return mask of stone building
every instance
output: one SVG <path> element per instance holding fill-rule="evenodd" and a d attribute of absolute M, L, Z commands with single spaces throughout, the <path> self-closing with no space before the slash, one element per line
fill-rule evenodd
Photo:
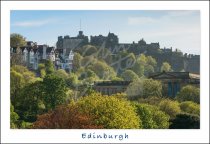
<path fill-rule="evenodd" d="M 73 51 L 79 47 L 81 47 L 87 44 L 88 44 L 89 40 L 88 41 L 88 36 L 85 36 L 83 33 L 83 31 L 79 31 L 78 35 L 75 37 L 71 37 L 67 35 L 63 37 L 61 36 L 58 37 L 58 40 L 56 44 L 56 48 L 58 52 L 64 54 L 62 55 L 68 56 L 71 50 Z"/>
<path fill-rule="evenodd" d="M 200 75 L 187 72 L 161 72 L 159 73 L 155 73 L 149 76 L 149 78 L 151 78 L 155 80 L 158 80 L 162 82 L 163 89 L 163 93 L 162 93 L 164 96 L 175 97 L 178 92 L 180 91 L 183 86 L 188 85 L 188 84 L 193 85 L 197 87 L 200 87 Z"/>
<path fill-rule="evenodd" d="M 129 81 L 104 81 L 100 82 L 95 82 L 93 88 L 94 89 L 104 95 L 113 95 L 111 94 L 121 93 L 126 91 L 127 87 L 131 82 Z"/>

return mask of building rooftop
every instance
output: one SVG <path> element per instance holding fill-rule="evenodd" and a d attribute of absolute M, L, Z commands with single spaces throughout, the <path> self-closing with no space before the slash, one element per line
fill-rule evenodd
<path fill-rule="evenodd" d="M 94 82 L 94 85 L 97 86 L 126 86 L 130 84 L 132 82 L 130 81 L 98 81 Z"/>
<path fill-rule="evenodd" d="M 162 79 L 168 78 L 168 79 L 172 78 L 173 80 L 173 78 L 180 79 L 200 79 L 200 75 L 198 74 L 196 74 L 188 72 L 167 72 L 163 71 L 165 72 L 154 73 L 149 76 L 149 78 Z"/>

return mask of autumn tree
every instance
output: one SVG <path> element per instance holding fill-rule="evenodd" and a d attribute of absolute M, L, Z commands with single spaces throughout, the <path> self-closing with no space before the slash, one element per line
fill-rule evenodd
<path fill-rule="evenodd" d="M 38 116 L 38 117 L 37 121 L 33 124 L 33 128 L 38 129 L 96 129 L 103 128 L 103 126 L 97 125 L 93 123 L 93 116 L 86 114 L 82 114 L 77 106 L 73 104 L 71 104 L 67 106 L 60 106 L 58 107 L 54 110 L 44 114 Z"/>
<path fill-rule="evenodd" d="M 147 129 L 165 129 L 169 127 L 169 116 L 163 112 L 158 109 L 158 107 L 147 104 L 140 104 L 136 103 L 133 105 L 135 105 L 137 113 L 142 122 L 142 128 Z"/>
<path fill-rule="evenodd" d="M 179 101 L 181 102 L 186 101 L 192 101 L 199 104 L 200 102 L 200 89 L 196 87 L 191 85 L 187 85 L 186 87 L 185 85 L 177 95 L 175 98 Z"/>
<path fill-rule="evenodd" d="M 134 107 L 129 103 L 131 102 L 122 99 L 116 98 L 113 96 L 102 96 L 101 94 L 97 93 L 92 93 L 94 94 L 81 98 L 77 103 L 83 113 L 87 114 L 87 113 L 95 116 L 96 117 L 94 120 L 95 124 L 100 125 L 101 125 L 105 128 L 112 129 L 118 129 L 141 128 L 140 121 L 139 117 L 136 115 Z"/>

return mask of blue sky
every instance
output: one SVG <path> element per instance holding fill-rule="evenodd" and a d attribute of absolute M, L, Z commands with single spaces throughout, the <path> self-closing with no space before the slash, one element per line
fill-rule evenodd
<path fill-rule="evenodd" d="M 18 33 L 24 36 L 28 40 L 37 42 L 39 44 L 47 44 L 54 47 L 58 36 L 69 35 L 73 37 L 77 35 L 80 28 L 80 19 L 81 21 L 81 29 L 83 30 L 84 34 L 88 36 L 93 35 L 97 35 L 101 34 L 105 36 L 107 35 L 109 31 L 115 33 L 119 38 L 120 43 L 132 43 L 133 41 L 137 42 L 143 37 L 147 43 L 156 42 L 160 43 L 161 48 L 166 47 L 172 47 L 173 49 L 177 48 L 181 50 L 185 53 L 200 54 L 201 41 L 200 34 L 200 11 L 169 11 L 165 10 L 160 11 L 150 10 L 145 11 L 141 10 L 105 10 L 101 11 L 87 10 L 52 11 L 46 10 L 40 11 L 30 10 L 19 11 L 21 10 L 12 10 L 11 13 L 11 23 L 10 27 L 11 33 Z"/>

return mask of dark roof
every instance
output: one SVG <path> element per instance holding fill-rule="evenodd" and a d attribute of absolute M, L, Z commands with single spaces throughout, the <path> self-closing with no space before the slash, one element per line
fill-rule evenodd
<path fill-rule="evenodd" d="M 97 81 L 99 82 L 94 82 L 94 85 L 97 86 L 126 86 L 130 84 L 132 82 L 130 81 L 99 81 L 101 82 Z"/>
<path fill-rule="evenodd" d="M 200 76 L 197 74 L 193 74 L 189 72 L 160 72 L 158 73 L 154 73 L 149 76 L 149 78 L 158 79 L 175 79 L 173 78 L 178 79 L 200 79 Z"/>

